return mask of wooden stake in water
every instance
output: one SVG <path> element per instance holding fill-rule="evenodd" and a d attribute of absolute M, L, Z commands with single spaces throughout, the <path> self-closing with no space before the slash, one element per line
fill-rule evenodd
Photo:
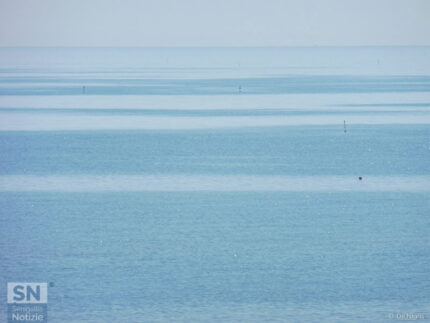
<path fill-rule="evenodd" d="M 347 132 L 346 127 L 346 122 L 344 119 L 344 133 L 346 133 Z"/>

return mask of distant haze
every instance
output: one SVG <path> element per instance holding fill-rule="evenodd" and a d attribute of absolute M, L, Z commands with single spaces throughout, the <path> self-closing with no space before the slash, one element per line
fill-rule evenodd
<path fill-rule="evenodd" d="M 263 0 L 84 0 L 0 0 L 0 46 L 263 46 L 327 46 L 430 45 L 430 1 L 424 0 Z"/>

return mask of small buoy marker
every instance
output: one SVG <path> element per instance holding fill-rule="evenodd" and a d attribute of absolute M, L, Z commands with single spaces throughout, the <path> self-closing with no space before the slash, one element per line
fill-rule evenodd
<path fill-rule="evenodd" d="M 359 176 L 359 180 L 361 181 L 362 180 L 362 176 Z"/>

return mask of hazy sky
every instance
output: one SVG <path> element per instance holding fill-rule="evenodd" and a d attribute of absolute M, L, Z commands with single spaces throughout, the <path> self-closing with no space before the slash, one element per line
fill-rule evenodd
<path fill-rule="evenodd" d="M 0 0 L 0 46 L 268 46 L 359 45 L 430 45 L 430 0 L 168 0 Z"/>

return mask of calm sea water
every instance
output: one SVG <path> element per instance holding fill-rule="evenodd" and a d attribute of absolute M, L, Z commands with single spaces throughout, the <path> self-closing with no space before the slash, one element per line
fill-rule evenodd
<path fill-rule="evenodd" d="M 0 49 L 0 303 L 0 323 L 6 320 L 6 282 L 53 282 L 48 298 L 49 322 L 388 322 L 419 314 L 421 322 L 430 321 L 430 65 L 429 47 L 395 48 L 157 48 Z"/>

